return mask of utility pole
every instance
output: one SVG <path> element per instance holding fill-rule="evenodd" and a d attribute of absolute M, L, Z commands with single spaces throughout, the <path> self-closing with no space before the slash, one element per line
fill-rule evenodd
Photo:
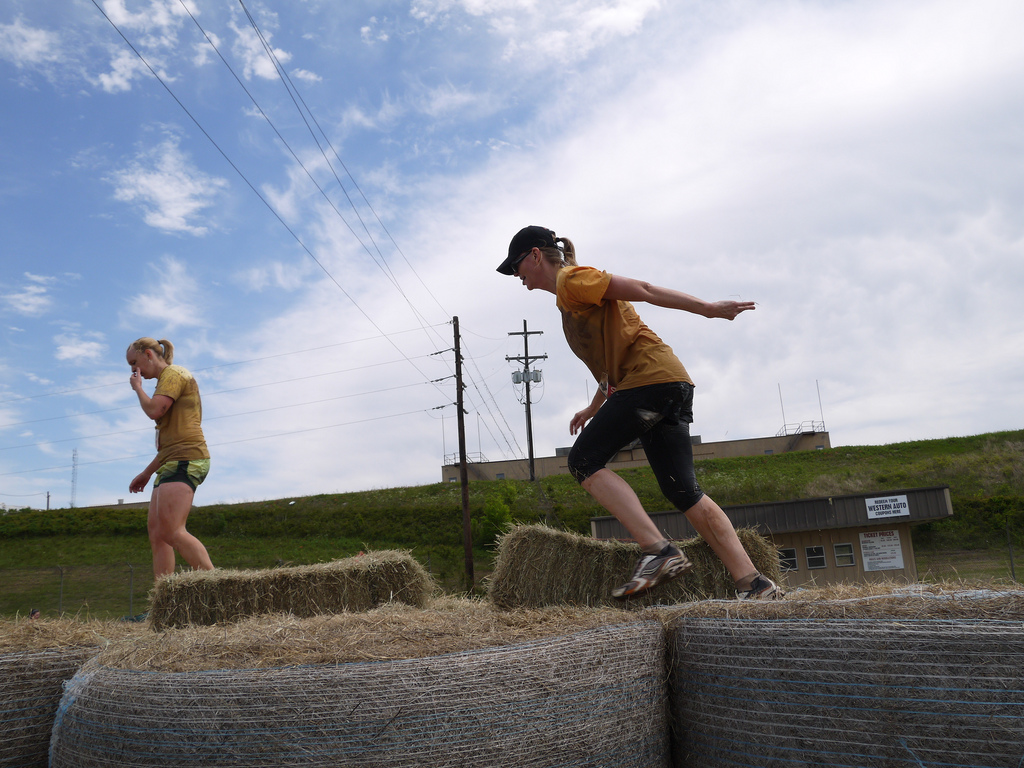
<path fill-rule="evenodd" d="M 541 371 L 530 371 L 530 363 L 534 360 L 547 359 L 547 355 L 530 356 L 528 350 L 528 335 L 541 335 L 544 331 L 528 331 L 527 322 L 524 318 L 522 332 L 509 332 L 508 335 L 522 335 L 524 342 L 524 356 L 506 356 L 506 361 L 513 361 L 522 362 L 524 366 L 522 371 L 513 372 L 513 383 L 525 382 L 525 400 L 529 470 L 529 481 L 535 481 L 535 469 L 532 430 L 531 402 L 530 391 L 531 380 L 539 383 Z"/>
<path fill-rule="evenodd" d="M 73 463 L 72 482 L 70 504 L 71 508 L 75 508 L 77 487 L 78 469 L 78 456 L 77 447 L 73 451 Z"/>
<path fill-rule="evenodd" d="M 467 586 L 467 591 L 472 592 L 474 585 L 474 569 L 472 549 L 472 538 L 468 490 L 468 470 L 467 465 L 463 397 L 462 362 L 458 316 L 453 316 L 454 334 L 454 346 L 457 398 L 456 402 L 458 431 L 461 496 L 462 505 L 463 537 Z"/>

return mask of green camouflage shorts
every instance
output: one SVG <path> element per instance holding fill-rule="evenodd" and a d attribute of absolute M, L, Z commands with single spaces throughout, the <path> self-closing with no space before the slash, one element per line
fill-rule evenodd
<path fill-rule="evenodd" d="M 183 482 L 189 485 L 193 491 L 203 482 L 209 473 L 210 465 L 210 459 L 200 459 L 188 461 L 171 461 L 164 464 L 157 470 L 153 486 L 155 488 L 165 482 Z"/>

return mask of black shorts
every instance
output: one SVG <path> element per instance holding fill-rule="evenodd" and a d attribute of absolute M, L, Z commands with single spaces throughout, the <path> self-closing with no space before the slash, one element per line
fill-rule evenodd
<path fill-rule="evenodd" d="M 567 467 L 580 484 L 606 465 L 620 449 L 639 438 L 645 450 L 647 459 L 665 496 L 679 509 L 684 512 L 700 501 L 704 494 L 696 480 L 689 426 L 692 421 L 693 385 L 683 382 L 675 382 L 615 391 L 581 432 L 569 454 Z"/>

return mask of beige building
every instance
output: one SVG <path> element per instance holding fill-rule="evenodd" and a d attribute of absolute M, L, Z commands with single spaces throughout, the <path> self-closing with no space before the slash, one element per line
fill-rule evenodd
<path fill-rule="evenodd" d="M 782 436 L 702 443 L 699 436 L 692 437 L 694 460 L 782 454 L 794 451 L 823 450 L 831 448 L 829 434 L 825 431 L 807 431 Z M 521 460 L 467 462 L 468 481 L 506 479 L 526 480 L 530 477 L 528 460 Z M 555 456 L 534 457 L 534 471 L 536 479 L 558 474 L 568 474 L 567 461 L 570 448 L 558 448 Z M 626 469 L 649 466 L 644 450 L 638 441 L 617 454 L 607 466 L 614 470 Z M 459 463 L 446 463 L 442 468 L 442 482 L 459 482 Z"/>

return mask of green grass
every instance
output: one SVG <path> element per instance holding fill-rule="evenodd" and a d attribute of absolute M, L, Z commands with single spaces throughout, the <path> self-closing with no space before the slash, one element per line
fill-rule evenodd
<path fill-rule="evenodd" d="M 1024 560 L 1024 430 L 964 437 L 764 456 L 699 461 L 696 468 L 701 485 L 719 504 L 728 505 L 941 485 L 949 485 L 955 517 L 915 527 L 914 539 L 921 573 L 952 573 L 945 560 L 963 563 L 955 572 L 1007 576 L 1007 532 Z M 190 514 L 189 529 L 204 541 L 218 567 L 259 568 L 320 562 L 371 549 L 409 549 L 449 592 L 465 590 L 461 498 L 459 484 L 441 484 L 198 507 Z M 127 562 L 135 566 L 134 604 L 145 598 L 151 582 L 145 510 L 116 507 L 108 509 L 19 510 L 0 515 L 0 616 L 27 611 L 35 605 L 56 612 L 58 600 L 51 575 L 61 566 L 78 575 L 73 586 L 66 575 L 64 610 L 78 611 L 85 604 L 94 615 L 120 615 L 128 612 Z M 477 580 L 490 570 L 495 534 L 510 522 L 547 522 L 573 532 L 588 533 L 590 517 L 606 513 L 567 474 L 534 481 L 473 481 L 469 489 Z M 669 508 L 649 468 L 622 471 L 650 512 Z M 941 553 L 991 553 L 987 559 Z M 82 569 L 87 566 L 108 569 L 97 577 Z"/>

